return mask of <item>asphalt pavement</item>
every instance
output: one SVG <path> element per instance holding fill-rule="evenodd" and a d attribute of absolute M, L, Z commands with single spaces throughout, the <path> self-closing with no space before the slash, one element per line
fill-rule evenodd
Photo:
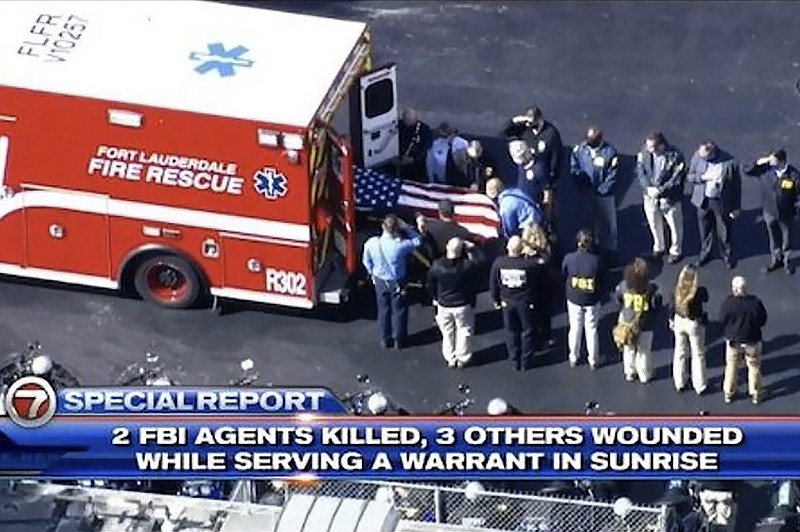
<path fill-rule="evenodd" d="M 432 127 L 445 119 L 469 134 L 494 137 L 506 118 L 535 102 L 558 127 L 566 144 L 578 142 L 588 124 L 599 123 L 630 164 L 648 130 L 660 130 L 689 157 L 699 141 L 709 137 L 746 163 L 773 147 L 783 147 L 800 161 L 797 135 L 800 124 L 800 32 L 800 4 L 786 2 L 260 2 L 265 7 L 370 21 L 380 62 L 396 62 L 399 67 L 399 96 L 403 104 L 415 107 Z M 675 393 L 670 377 L 672 339 L 665 326 L 655 339 L 656 380 L 645 387 L 624 382 L 619 357 L 606 341 L 607 365 L 596 372 L 568 366 L 562 346 L 540 356 L 528 372 L 516 374 L 504 356 L 499 318 L 483 298 L 479 306 L 476 364 L 461 371 L 448 370 L 440 354 L 430 308 L 413 308 L 410 318 L 415 345 L 401 352 L 380 350 L 370 312 L 297 311 L 238 304 L 225 306 L 221 314 L 208 311 L 167 311 L 108 293 L 10 280 L 0 282 L 0 349 L 10 351 L 35 338 L 89 384 L 104 384 L 150 349 L 157 349 L 187 385 L 223 384 L 236 376 L 238 360 L 252 358 L 268 382 L 280 385 L 324 385 L 343 392 L 355 387 L 354 375 L 365 372 L 396 401 L 414 412 L 431 412 L 457 396 L 457 383 L 468 382 L 477 401 L 476 413 L 494 396 L 503 396 L 523 411 L 533 413 L 581 413 L 586 400 L 597 401 L 604 410 L 622 413 L 799 413 L 800 370 L 797 365 L 799 281 L 780 272 L 767 276 L 759 272 L 767 259 L 766 233 L 758 218 L 755 185 L 745 180 L 742 216 L 734 223 L 734 252 L 739 261 L 735 272 L 728 272 L 718 260 L 702 270 L 702 279 L 712 294 L 710 308 L 713 319 L 735 273 L 747 276 L 753 292 L 764 298 L 770 317 L 765 333 L 763 370 L 770 398 L 757 408 L 744 401 L 725 406 L 719 391 L 724 355 L 717 328 L 710 327 L 708 360 L 714 393 L 704 397 Z M 625 257 L 649 251 L 650 242 L 641 208 L 641 194 L 627 171 L 620 192 L 620 231 Z M 580 225 L 581 209 L 568 182 L 564 184 L 560 208 L 562 238 L 568 239 Z M 686 253 L 693 259 L 698 249 L 696 221 L 688 202 L 685 208 Z M 665 266 L 656 281 L 667 291 L 672 289 L 679 266 Z M 565 318 L 563 311 L 555 320 L 556 334 L 563 346 Z"/>

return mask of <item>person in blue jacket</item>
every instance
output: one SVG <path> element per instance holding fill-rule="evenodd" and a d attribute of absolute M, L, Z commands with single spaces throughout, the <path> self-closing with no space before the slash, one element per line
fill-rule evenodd
<path fill-rule="evenodd" d="M 604 140 L 603 132 L 599 126 L 590 126 L 587 131 L 584 141 L 573 148 L 570 159 L 570 172 L 585 200 L 588 211 L 592 219 L 592 229 L 598 245 L 603 251 L 613 256 L 617 251 L 617 207 L 616 190 L 619 161 L 616 148 L 610 143 Z"/>
<path fill-rule="evenodd" d="M 496 201 L 504 238 L 508 239 L 514 236 L 521 236 L 524 228 L 533 225 L 541 225 L 544 218 L 541 207 L 526 194 L 518 188 L 512 188 L 504 189 L 501 179 L 495 178 L 488 181 L 486 185 L 486 195 Z"/>

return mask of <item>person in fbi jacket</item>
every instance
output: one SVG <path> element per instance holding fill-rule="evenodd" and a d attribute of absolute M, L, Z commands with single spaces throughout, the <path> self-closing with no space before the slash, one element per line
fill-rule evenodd
<path fill-rule="evenodd" d="M 800 206 L 800 172 L 793 166 L 788 163 L 786 152 L 782 149 L 772 151 L 766 156 L 759 159 L 746 171 L 747 175 L 758 178 L 760 191 L 762 215 L 768 233 L 771 256 L 771 261 L 765 269 L 767 273 L 772 272 L 783 266 L 787 273 L 793 274 L 795 270 L 790 261 L 791 243 L 795 216 Z"/>
<path fill-rule="evenodd" d="M 364 267 L 374 284 L 378 314 L 378 322 L 381 347 L 388 348 L 394 344 L 395 349 L 402 349 L 407 339 L 408 323 L 408 304 L 406 295 L 407 265 L 408 258 L 422 243 L 422 235 L 395 215 L 391 214 L 385 217 L 382 223 L 382 235 L 372 237 L 365 243 L 362 260 Z M 417 224 L 421 226 L 424 222 L 424 217 L 418 217 Z"/>
<path fill-rule="evenodd" d="M 587 230 L 580 230 L 576 237 L 576 251 L 570 253 L 565 256 L 562 263 L 562 272 L 566 282 L 565 290 L 569 323 L 568 341 L 570 366 L 576 367 L 580 357 L 583 340 L 585 335 L 589 366 L 593 371 L 600 365 L 598 324 L 600 317 L 603 274 L 601 258 L 594 252 L 594 243 L 592 234 Z"/>
<path fill-rule="evenodd" d="M 618 167 L 618 157 L 616 147 L 604 140 L 602 130 L 597 126 L 590 126 L 587 131 L 584 142 L 575 146 L 570 157 L 570 172 L 585 200 L 585 204 L 591 216 L 596 245 L 611 256 L 617 253 L 617 209 L 616 190 Z"/>
<path fill-rule="evenodd" d="M 690 161 L 687 180 L 692 186 L 691 202 L 697 209 L 697 214 L 701 244 L 698 266 L 703 266 L 710 262 L 715 236 L 723 261 L 728 269 L 732 269 L 734 265 L 731 246 L 731 222 L 738 216 L 741 206 L 741 172 L 738 164 L 732 156 L 718 147 L 713 141 L 707 140 L 700 145 Z"/>
<path fill-rule="evenodd" d="M 490 274 L 490 294 L 495 308 L 502 311 L 508 351 L 517 371 L 524 371 L 528 360 L 532 359 L 536 346 L 535 330 L 536 326 L 536 305 L 542 301 L 545 286 L 548 281 L 547 262 L 541 257 L 527 257 L 523 255 L 524 240 L 517 236 L 513 236 L 507 242 L 507 256 L 500 256 L 493 263 Z"/>
<path fill-rule="evenodd" d="M 663 134 L 659 132 L 652 132 L 646 137 L 644 146 L 637 156 L 636 175 L 643 192 L 643 208 L 653 240 L 653 259 L 660 259 L 666 251 L 666 244 L 664 230 L 664 221 L 668 225 L 671 238 L 668 262 L 674 264 L 681 262 L 683 255 L 682 247 L 683 233 L 682 204 L 684 180 L 686 169 L 684 157 L 678 149 L 668 144 Z"/>

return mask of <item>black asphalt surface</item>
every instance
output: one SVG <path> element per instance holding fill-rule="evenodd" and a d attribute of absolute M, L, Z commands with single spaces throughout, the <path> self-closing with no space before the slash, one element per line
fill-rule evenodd
<path fill-rule="evenodd" d="M 747 163 L 775 145 L 799 160 L 800 97 L 796 86 L 800 73 L 800 3 L 784 2 L 260 2 L 267 7 L 371 22 L 379 61 L 399 64 L 401 101 L 417 109 L 431 126 L 447 119 L 461 130 L 483 136 L 495 136 L 506 118 L 535 102 L 559 128 L 566 145 L 579 141 L 588 123 L 599 123 L 626 158 L 628 169 L 647 131 L 659 129 L 688 156 L 706 136 Z M 505 358 L 498 318 L 483 299 L 479 308 L 476 364 L 458 373 L 447 369 L 441 357 L 430 309 L 413 308 L 410 327 L 417 345 L 401 352 L 379 350 L 373 320 L 333 310 L 311 313 L 229 304 L 220 316 L 205 310 L 171 312 L 110 294 L 11 281 L 0 282 L 0 349 L 10 351 L 36 338 L 88 384 L 104 384 L 151 347 L 159 350 L 187 384 L 222 384 L 236 376 L 238 360 L 252 357 L 268 383 L 324 385 L 343 392 L 355 387 L 354 375 L 365 372 L 397 402 L 416 412 L 430 412 L 457 396 L 457 383 L 469 382 L 480 411 L 492 397 L 503 396 L 525 412 L 581 413 L 586 400 L 598 401 L 603 409 L 621 413 L 799 413 L 798 320 L 800 297 L 797 278 L 759 272 L 767 259 L 767 235 L 759 220 L 754 185 L 745 181 L 742 216 L 734 224 L 734 252 L 739 261 L 736 272 L 748 277 L 753 291 L 764 299 L 770 314 L 762 369 L 771 398 L 756 408 L 745 401 L 725 406 L 720 391 L 723 355 L 718 329 L 710 327 L 708 362 L 715 393 L 703 398 L 674 392 L 670 376 L 672 338 L 665 327 L 655 339 L 656 381 L 647 386 L 625 384 L 618 355 L 607 346 L 608 365 L 596 372 L 567 366 L 563 347 L 541 356 L 527 373 L 517 374 Z M 641 193 L 626 171 L 621 192 L 620 232 L 625 256 L 649 252 L 650 242 L 641 207 Z M 718 260 L 702 270 L 703 280 L 712 292 L 711 311 L 714 316 L 733 276 Z M 561 196 L 562 237 L 568 239 L 579 226 L 580 207 L 566 183 Z M 686 253 L 696 257 L 698 240 L 695 217 L 687 201 L 685 209 Z M 665 266 L 657 281 L 670 291 L 679 267 Z M 555 322 L 559 346 L 565 342 L 565 316 L 561 312 Z"/>

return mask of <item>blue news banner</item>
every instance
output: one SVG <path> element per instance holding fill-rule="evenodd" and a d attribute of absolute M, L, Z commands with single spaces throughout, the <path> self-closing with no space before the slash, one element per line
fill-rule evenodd
<path fill-rule="evenodd" d="M 49 420 L 40 419 L 34 428 L 29 421 L 47 408 L 26 412 L 23 397 L 6 398 L 7 415 L 0 419 L 0 474 L 49 478 L 281 478 L 310 475 L 320 478 L 399 479 L 664 478 L 788 478 L 800 476 L 800 418 L 736 418 L 524 417 L 349 417 L 340 401 L 325 389 L 64 389 L 53 396 Z"/>

